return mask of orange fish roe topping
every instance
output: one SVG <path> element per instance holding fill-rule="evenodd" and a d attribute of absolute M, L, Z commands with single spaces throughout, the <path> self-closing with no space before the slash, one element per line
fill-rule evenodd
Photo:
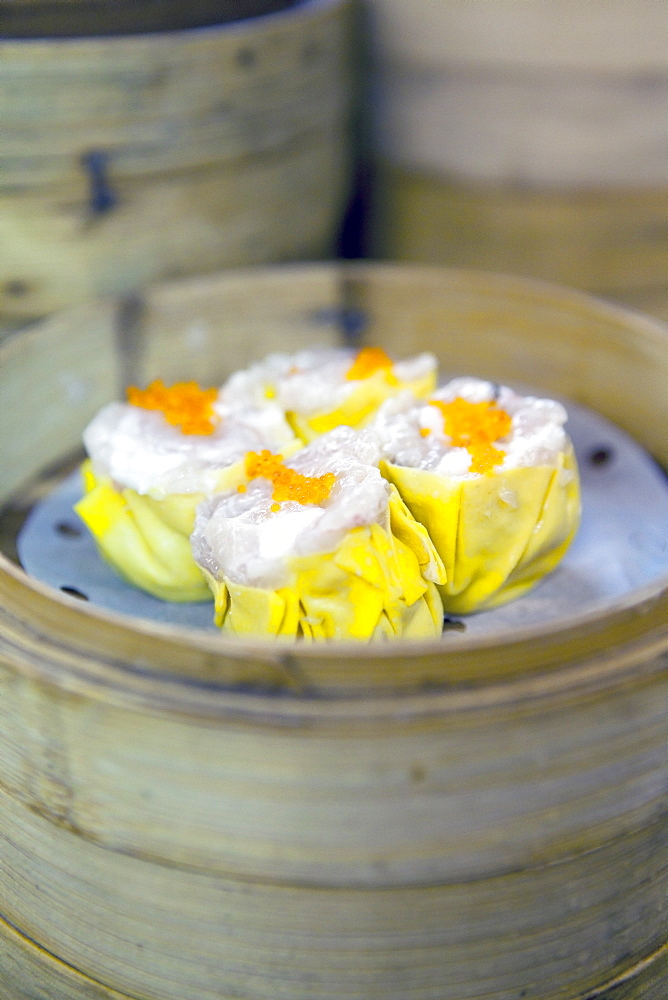
<path fill-rule="evenodd" d="M 169 424 L 180 428 L 182 434 L 195 435 L 210 435 L 214 431 L 218 418 L 213 408 L 213 404 L 217 396 L 216 388 L 203 389 L 195 381 L 175 383 L 171 386 L 166 386 L 161 379 L 155 379 L 143 390 L 133 386 L 127 388 L 127 399 L 130 404 L 149 410 L 161 411 Z"/>
<path fill-rule="evenodd" d="M 454 447 L 466 447 L 471 456 L 470 471 L 478 473 L 487 472 L 504 460 L 505 452 L 492 446 L 494 442 L 508 434 L 512 426 L 512 418 L 507 412 L 488 401 L 473 403 L 459 396 L 449 402 L 430 400 L 431 405 L 439 409 L 443 417 L 444 431 L 450 438 Z"/>
<path fill-rule="evenodd" d="M 500 464 L 505 456 L 505 452 L 486 442 L 480 442 L 468 446 L 468 450 L 471 456 L 471 463 L 468 471 L 475 473 L 484 473 L 490 471 L 496 466 Z"/>
<path fill-rule="evenodd" d="M 275 501 L 296 501 L 302 504 L 319 504 L 328 498 L 336 478 L 334 473 L 329 473 L 316 477 L 308 477 L 287 466 L 283 462 L 282 456 L 264 450 L 259 453 L 249 452 L 246 457 L 246 473 L 250 479 L 261 477 L 269 479 L 274 487 L 272 497 Z M 272 505 L 272 510 L 280 509 L 276 505 Z"/>
<path fill-rule="evenodd" d="M 365 347 L 359 351 L 352 365 L 346 373 L 346 380 L 361 380 L 369 377 L 379 370 L 386 369 L 390 375 L 393 367 L 393 363 L 390 357 L 381 348 L 375 347 Z"/>
<path fill-rule="evenodd" d="M 272 480 L 279 470 L 284 468 L 283 463 L 283 456 L 279 454 L 275 454 L 264 448 L 260 453 L 252 452 L 248 452 L 246 456 L 245 463 L 246 473 L 249 479 L 261 477 Z"/>

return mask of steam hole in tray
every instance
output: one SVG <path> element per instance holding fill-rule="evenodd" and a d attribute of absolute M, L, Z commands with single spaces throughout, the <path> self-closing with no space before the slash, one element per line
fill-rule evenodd
<path fill-rule="evenodd" d="M 461 620 L 450 618 L 446 616 L 443 620 L 443 627 L 444 631 L 458 631 L 462 632 L 466 631 L 466 624 Z"/>
<path fill-rule="evenodd" d="M 76 525 L 69 522 L 62 521 L 55 524 L 55 531 L 64 538 L 80 538 L 82 534 L 81 529 Z"/>
<path fill-rule="evenodd" d="M 611 462 L 614 456 L 614 452 L 613 449 L 604 445 L 603 446 L 599 446 L 591 450 L 588 456 L 589 462 L 592 466 L 599 467 L 607 465 Z"/>
<path fill-rule="evenodd" d="M 83 601 L 88 601 L 89 599 L 86 595 L 79 590 L 73 587 L 65 586 L 61 586 L 60 590 L 68 595 Z"/>

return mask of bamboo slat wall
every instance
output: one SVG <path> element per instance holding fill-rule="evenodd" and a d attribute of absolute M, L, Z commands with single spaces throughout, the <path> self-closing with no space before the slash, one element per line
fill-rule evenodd
<path fill-rule="evenodd" d="M 349 0 L 307 0 L 263 17 L 190 30 L 88 37 L 0 39 L 0 326 L 40 316 L 70 304 L 101 295 L 131 291 L 159 278 L 214 271 L 225 266 L 331 256 L 349 194 L 351 163 L 349 127 L 352 89 L 349 67 Z"/>
<path fill-rule="evenodd" d="M 484 1 L 430 3 L 407 0 L 370 0 L 372 158 L 376 172 L 371 249 L 379 256 L 532 275 L 584 289 L 664 317 L 668 315 L 665 220 L 667 200 L 664 128 L 666 84 L 665 7 L 659 0 L 590 0 L 580 3 L 500 0 L 492 5 Z"/>

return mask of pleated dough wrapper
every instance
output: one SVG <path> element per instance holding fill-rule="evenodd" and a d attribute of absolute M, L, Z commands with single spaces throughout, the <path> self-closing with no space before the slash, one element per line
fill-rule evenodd
<path fill-rule="evenodd" d="M 441 563 L 423 527 L 415 522 L 396 491 L 392 489 L 389 502 L 390 524 L 387 528 L 374 524 L 351 529 L 331 552 L 291 557 L 288 562 L 290 585 L 274 589 L 240 584 L 225 576 L 218 578 L 204 570 L 215 601 L 215 622 L 225 633 L 256 638 L 302 638 L 309 641 L 322 640 L 423 639 L 441 636 L 443 621 L 443 610 L 435 580 L 444 579 Z"/>
<path fill-rule="evenodd" d="M 577 468 L 570 444 L 555 466 L 517 467 L 468 479 L 443 477 L 433 472 L 381 463 L 383 474 L 395 485 L 415 518 L 425 526 L 444 564 L 446 580 L 439 588 L 445 612 L 463 614 L 496 607 L 524 594 L 559 564 L 574 537 L 580 519 L 580 495 Z"/>
<path fill-rule="evenodd" d="M 377 467 L 379 452 L 375 438 L 342 426 L 325 435 L 277 467 L 271 459 L 242 491 L 214 498 L 199 508 L 192 538 L 193 550 L 215 596 L 215 621 L 224 632 L 260 638 L 349 639 L 365 641 L 378 638 L 432 638 L 441 635 L 444 615 L 436 584 L 444 582 L 443 566 L 424 527 L 417 523 L 393 486 L 383 479 Z"/>
<path fill-rule="evenodd" d="M 193 557 L 189 538 L 194 525 L 196 507 L 204 497 L 203 493 L 174 494 L 158 499 L 129 488 L 117 489 L 108 477 L 97 478 L 89 460 L 82 467 L 85 494 L 74 508 L 89 529 L 103 558 L 126 581 L 162 600 L 179 603 L 210 600 L 211 594 L 205 579 Z M 221 475 L 221 486 L 228 489 L 243 479 L 243 463 L 239 462 Z"/>
<path fill-rule="evenodd" d="M 477 402 L 496 390 L 514 416 L 517 426 L 497 447 L 508 448 L 512 459 L 480 474 L 447 474 L 441 469 L 422 468 L 386 459 L 379 462 L 383 475 L 395 486 L 414 517 L 426 528 L 443 562 L 446 580 L 438 586 L 446 613 L 464 614 L 497 607 L 524 594 L 559 564 L 579 527 L 581 503 L 578 470 L 572 444 L 560 425 L 567 415 L 560 405 L 552 401 L 519 396 L 510 390 L 473 379 L 457 379 L 438 393 L 445 399 L 466 393 Z M 391 414 L 381 433 L 391 428 L 402 437 L 398 450 L 415 448 L 420 421 L 431 420 L 432 406 L 412 408 L 413 429 L 400 428 L 401 414 Z M 463 448 L 447 450 L 442 453 L 455 464 L 462 460 Z M 426 449 L 436 447 L 422 437 L 426 461 L 437 462 L 438 454 L 426 455 Z"/>

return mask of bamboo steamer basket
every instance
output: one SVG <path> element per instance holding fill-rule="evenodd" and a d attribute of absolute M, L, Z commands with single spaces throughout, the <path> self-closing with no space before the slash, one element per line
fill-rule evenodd
<path fill-rule="evenodd" d="M 88 303 L 10 336 L 0 346 L 0 409 L 4 555 L 0 556 L 0 978 L 3 1000 L 462 1000 L 662 998 L 667 984 L 666 725 L 668 703 L 667 576 L 597 610 L 520 631 L 497 641 L 466 638 L 419 643 L 303 646 L 247 642 L 103 611 L 28 577 L 13 558 L 14 519 L 53 483 L 78 452 L 82 427 L 128 380 L 191 377 L 211 382 L 271 350 L 363 339 L 399 354 L 432 348 L 445 366 L 568 395 L 617 423 L 667 466 L 667 331 L 654 321 L 578 293 L 519 278 L 428 267 L 369 263 L 245 269 L 149 288 L 141 299 Z"/>
<path fill-rule="evenodd" d="M 0 313 L 0 325 L 11 325 L 99 295 L 127 292 L 153 280 L 245 264 L 332 256 L 348 197 L 351 152 L 348 133 L 352 94 L 349 70 L 349 0 L 301 0 L 274 14 L 189 30 L 170 30 L 170 7 L 166 5 L 162 31 L 92 37 L 0 39 Z M 85 7 L 72 0 L 66 6 Z"/>
<path fill-rule="evenodd" d="M 569 284 L 667 317 L 665 211 L 667 197 L 663 127 L 666 83 L 665 7 L 659 0 L 589 0 L 581 3 L 499 0 L 493 6 L 481 0 L 464 3 L 415 3 L 410 0 L 370 0 L 373 87 L 371 155 L 376 171 L 371 245 L 376 255 L 522 273 Z"/>
<path fill-rule="evenodd" d="M 187 5 L 175 0 L 0 0 L 0 20 L 3 37 L 57 37 L 117 34 L 134 32 L 175 30 L 213 24 L 220 24 L 280 11 L 294 4 L 298 0 L 191 0 Z"/>

